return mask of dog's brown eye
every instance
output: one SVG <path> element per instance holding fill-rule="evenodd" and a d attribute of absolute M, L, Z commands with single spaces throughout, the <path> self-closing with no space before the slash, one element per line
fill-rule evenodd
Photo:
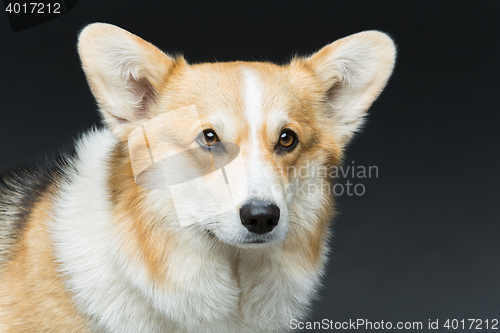
<path fill-rule="evenodd" d="M 298 140 L 297 135 L 292 131 L 288 129 L 281 131 L 281 133 L 279 139 L 278 148 L 282 150 L 282 152 L 290 151 L 296 147 Z"/>
<path fill-rule="evenodd" d="M 294 142 L 294 138 L 291 134 L 290 132 L 286 131 L 280 135 L 280 145 L 285 148 L 287 148 L 291 146 Z"/>
<path fill-rule="evenodd" d="M 208 129 L 203 131 L 204 138 L 204 142 L 207 146 L 211 146 L 220 141 L 217 135 L 214 130 Z"/>

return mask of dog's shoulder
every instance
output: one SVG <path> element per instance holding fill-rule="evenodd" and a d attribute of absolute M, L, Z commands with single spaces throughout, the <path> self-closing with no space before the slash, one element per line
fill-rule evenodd
<path fill-rule="evenodd" d="M 71 144 L 66 146 L 58 152 L 44 157 L 37 161 L 24 165 L 16 165 L 4 170 L 0 170 L 0 268 L 5 260 L 8 260 L 12 256 L 11 249 L 21 236 L 34 206 L 45 194 L 48 190 L 50 186 L 58 184 L 74 163 L 76 156 L 75 144 Z"/>

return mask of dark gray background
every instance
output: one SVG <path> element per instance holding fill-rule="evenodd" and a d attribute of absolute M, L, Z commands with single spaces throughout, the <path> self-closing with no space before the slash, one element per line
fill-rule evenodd
<path fill-rule="evenodd" d="M 338 38 L 367 29 L 378 29 L 389 33 L 396 41 L 399 51 L 395 72 L 383 94 L 371 109 L 366 129 L 355 138 L 347 154 L 347 164 L 379 166 L 379 179 L 362 180 L 367 192 L 363 197 L 341 196 L 338 201 L 340 214 L 335 221 L 333 246 L 320 300 L 314 303 L 311 320 L 331 319 L 337 321 L 362 318 L 374 321 L 418 321 L 477 318 L 500 319 L 500 227 L 498 214 L 499 188 L 498 126 L 500 118 L 498 103 L 499 79 L 500 1 L 375 1 L 253 2 L 167 1 L 112 1 L 82 0 L 73 10 L 59 18 L 28 30 L 12 34 L 5 13 L 0 14 L 0 111 L 0 167 L 35 160 L 42 155 L 56 150 L 99 120 L 94 100 L 87 86 L 76 52 L 76 35 L 85 24 L 98 21 L 116 24 L 142 37 L 168 52 L 182 52 L 189 61 L 267 60 L 284 63 L 295 53 L 307 54 Z"/>

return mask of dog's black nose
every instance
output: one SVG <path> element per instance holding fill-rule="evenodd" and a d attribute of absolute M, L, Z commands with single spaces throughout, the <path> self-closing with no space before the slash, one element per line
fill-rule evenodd
<path fill-rule="evenodd" d="M 278 223 L 280 216 L 280 211 L 278 207 L 274 204 L 264 201 L 255 201 L 247 204 L 241 207 L 240 212 L 240 218 L 243 225 L 251 232 L 258 234 L 264 234 L 270 232 Z"/>

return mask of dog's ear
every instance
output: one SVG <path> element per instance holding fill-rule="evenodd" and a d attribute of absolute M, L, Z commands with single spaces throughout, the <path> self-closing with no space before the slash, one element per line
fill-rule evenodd
<path fill-rule="evenodd" d="M 377 31 L 364 31 L 336 41 L 326 46 L 305 60 L 305 64 L 313 73 L 328 104 L 328 116 L 332 118 L 336 133 L 342 145 L 347 144 L 355 132 L 362 124 L 365 112 L 379 95 L 385 86 L 392 72 L 395 63 L 396 49 L 392 39 L 384 33 Z"/>
<path fill-rule="evenodd" d="M 110 128 L 117 137 L 123 139 L 137 126 L 152 117 L 149 111 L 160 89 L 165 82 L 169 72 L 175 61 L 151 44 L 132 34 L 118 27 L 109 24 L 95 23 L 85 27 L 79 35 L 78 50 L 86 76 L 92 91 L 98 103 L 103 117 Z"/>

